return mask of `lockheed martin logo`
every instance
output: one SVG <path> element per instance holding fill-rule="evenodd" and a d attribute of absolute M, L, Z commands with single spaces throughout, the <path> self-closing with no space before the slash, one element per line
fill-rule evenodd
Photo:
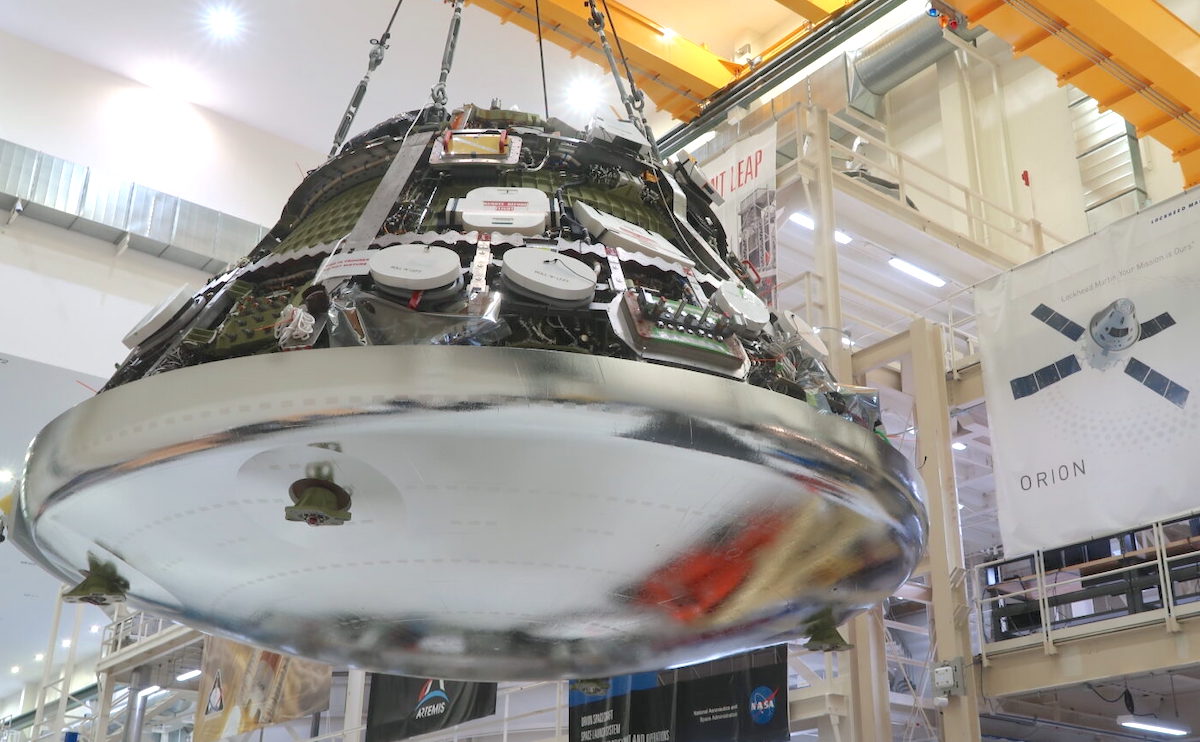
<path fill-rule="evenodd" d="M 775 713 L 775 701 L 778 690 L 773 691 L 765 686 L 759 686 L 753 690 L 750 696 L 750 714 L 755 724 L 762 725 L 770 723 Z"/>
<path fill-rule="evenodd" d="M 431 680 L 426 681 L 419 694 L 419 699 L 414 708 L 414 719 L 426 719 L 444 714 L 447 710 L 449 703 L 449 699 L 445 689 L 445 680 Z"/>

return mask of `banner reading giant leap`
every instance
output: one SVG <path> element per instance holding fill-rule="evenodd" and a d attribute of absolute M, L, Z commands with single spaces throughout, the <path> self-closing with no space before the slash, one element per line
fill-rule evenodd
<path fill-rule="evenodd" d="M 1200 509 L 1194 483 L 1200 475 L 1200 347 L 1194 342 L 1200 327 L 1200 193 L 1194 189 L 989 281 L 975 292 L 1001 530 L 1005 551 L 1010 556 L 1076 543 Z"/>
<path fill-rule="evenodd" d="M 724 205 L 714 208 L 726 231 L 731 242 L 736 242 L 740 224 L 738 218 L 741 202 L 749 195 L 762 188 L 772 189 L 776 188 L 776 125 L 772 123 L 761 132 L 738 141 L 719 155 L 701 165 L 713 187 L 724 200 Z"/>

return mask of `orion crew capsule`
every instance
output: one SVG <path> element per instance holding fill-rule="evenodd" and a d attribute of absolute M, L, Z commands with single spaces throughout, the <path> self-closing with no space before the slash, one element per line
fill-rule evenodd
<path fill-rule="evenodd" d="M 1136 316 L 1133 301 L 1120 297 L 1092 317 L 1089 327 L 1090 335 L 1105 352 L 1126 350 L 1136 343 L 1140 336 L 1140 329 Z"/>

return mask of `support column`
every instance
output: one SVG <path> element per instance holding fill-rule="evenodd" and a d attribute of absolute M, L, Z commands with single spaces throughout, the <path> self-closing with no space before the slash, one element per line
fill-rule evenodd
<path fill-rule="evenodd" d="M 917 434 L 917 458 L 927 493 L 926 502 L 930 523 L 928 551 L 932 605 L 931 620 L 936 662 L 964 659 L 964 683 L 968 691 L 962 696 L 950 696 L 942 712 L 942 739 L 955 742 L 976 742 L 980 741 L 976 671 L 973 665 L 969 624 L 970 609 L 966 593 L 965 566 L 958 515 L 958 505 L 951 448 L 951 434 L 942 330 L 922 319 L 914 322 L 910 327 Z"/>
<path fill-rule="evenodd" d="M 36 740 L 46 734 L 43 725 L 45 720 L 46 700 L 47 692 L 51 683 L 51 674 L 54 663 L 54 658 L 63 604 L 60 590 L 56 600 L 48 638 L 47 650 L 44 654 L 41 686 L 36 696 L 34 721 L 31 731 L 31 739 Z"/>
<path fill-rule="evenodd" d="M 825 108 L 815 107 L 812 112 L 812 132 L 816 162 L 816 202 L 813 209 L 815 247 L 818 272 L 821 278 L 823 297 L 822 325 L 819 332 L 830 352 L 830 369 L 835 377 L 844 383 L 850 383 L 851 371 L 848 354 L 843 343 L 843 323 L 838 266 L 837 244 L 834 237 L 836 218 L 834 207 L 832 155 L 830 144 L 830 130 L 828 112 Z"/>
<path fill-rule="evenodd" d="M 108 672 L 100 672 L 97 677 L 98 699 L 99 704 L 97 712 L 92 722 L 92 742 L 107 742 L 109 722 L 112 710 L 113 682 L 111 676 Z"/>
<path fill-rule="evenodd" d="M 60 693 L 55 713 L 52 730 L 57 734 L 66 728 L 66 715 L 69 697 L 71 679 L 75 669 L 75 662 L 79 637 L 81 631 L 85 605 L 77 602 L 74 607 L 74 618 L 67 657 L 62 670 L 59 689 Z"/>
<path fill-rule="evenodd" d="M 854 618 L 849 625 L 849 640 L 853 647 L 850 651 L 851 677 L 850 709 L 851 729 L 850 740 L 888 740 L 892 739 L 885 636 L 883 632 L 882 607 L 876 607 Z"/>
<path fill-rule="evenodd" d="M 343 722 L 343 729 L 347 730 L 342 736 L 343 742 L 360 742 L 363 738 L 362 731 L 365 688 L 366 684 L 366 671 L 357 669 L 352 669 L 348 672 L 345 711 Z"/>
<path fill-rule="evenodd" d="M 121 742 L 141 742 L 147 697 L 141 693 L 148 686 L 149 672 L 146 667 L 138 667 L 132 671 L 127 697 L 126 718 Z"/>

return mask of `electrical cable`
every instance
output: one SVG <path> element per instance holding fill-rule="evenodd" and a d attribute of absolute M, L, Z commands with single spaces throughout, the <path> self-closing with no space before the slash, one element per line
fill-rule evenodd
<path fill-rule="evenodd" d="M 538 45 L 541 71 L 541 78 L 545 110 L 545 117 L 548 122 L 550 118 L 548 103 L 547 79 L 544 52 L 543 30 L 540 9 L 540 0 L 535 0 L 535 7 Z"/>
<path fill-rule="evenodd" d="M 1090 683 L 1085 686 L 1102 700 L 1108 703 L 1117 703 L 1122 701 L 1125 696 L 1124 692 L 1112 699 L 1106 697 L 1102 694 L 1093 686 Z"/>

